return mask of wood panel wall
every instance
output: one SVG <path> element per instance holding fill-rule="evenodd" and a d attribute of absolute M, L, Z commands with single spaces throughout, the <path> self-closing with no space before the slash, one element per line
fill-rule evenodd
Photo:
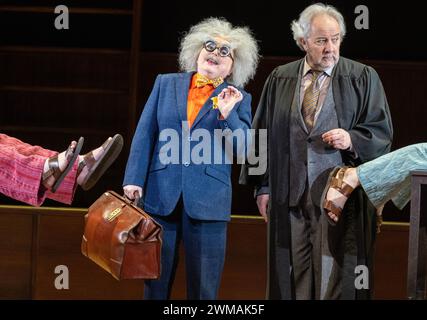
<path fill-rule="evenodd" d="M 80 246 L 83 232 L 85 210 L 60 208 L 37 208 L 21 206 L 0 206 L 0 275 L 0 299 L 143 299 L 143 280 L 117 281 L 106 272 L 80 253 Z M 219 293 L 219 299 L 257 299 L 262 300 L 265 296 L 266 272 L 266 224 L 259 218 L 234 216 L 229 224 L 225 266 Z M 378 238 L 375 262 L 375 299 L 406 299 L 406 286 L 408 239 L 408 226 L 404 224 L 386 224 Z M 185 261 L 181 251 L 181 259 L 178 266 L 176 278 L 172 293 L 172 299 L 185 299 Z M 59 290 L 55 289 L 55 268 L 62 265 L 67 266 L 69 273 L 69 290 Z"/>

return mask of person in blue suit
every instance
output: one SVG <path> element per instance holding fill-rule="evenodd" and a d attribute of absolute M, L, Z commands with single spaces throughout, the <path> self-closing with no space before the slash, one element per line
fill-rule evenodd
<path fill-rule="evenodd" d="M 179 62 L 183 72 L 179 73 L 158 75 L 154 87 L 141 115 L 132 143 L 123 183 L 125 195 L 131 199 L 140 198 L 140 206 L 163 226 L 162 270 L 160 279 L 145 282 L 144 299 L 169 299 L 177 265 L 179 244 L 182 240 L 184 245 L 188 299 L 217 299 L 225 256 L 227 223 L 230 219 L 231 203 L 231 164 L 233 159 L 245 157 L 251 136 L 246 134 L 251 126 L 251 95 L 241 88 L 254 76 L 259 58 L 257 43 L 248 27 L 236 27 L 222 18 L 208 18 L 193 26 L 183 38 L 180 45 Z"/>

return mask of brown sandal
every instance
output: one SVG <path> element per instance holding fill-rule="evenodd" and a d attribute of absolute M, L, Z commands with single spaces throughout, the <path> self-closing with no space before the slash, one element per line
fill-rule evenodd
<path fill-rule="evenodd" d="M 81 150 L 82 146 L 84 142 L 84 138 L 80 137 L 74 149 L 70 145 L 66 151 L 65 156 L 66 161 L 68 162 L 67 165 L 63 171 L 60 170 L 59 162 L 58 158 L 58 154 L 48 159 L 48 170 L 42 174 L 42 183 L 45 184 L 48 179 L 53 176 L 55 180 L 54 184 L 49 190 L 54 193 L 58 188 L 62 182 L 65 177 L 71 169 L 76 161 Z"/>
<path fill-rule="evenodd" d="M 337 167 L 332 170 L 330 174 L 324 190 L 322 196 L 322 201 L 321 201 L 323 209 L 326 209 L 325 215 L 327 212 L 331 212 L 339 219 L 342 213 L 343 208 L 342 208 L 337 205 L 332 201 L 326 199 L 329 189 L 333 188 L 344 196 L 348 199 L 352 192 L 353 192 L 354 188 L 345 182 L 343 180 L 346 170 L 350 168 L 346 166 L 344 167 Z M 337 224 L 327 215 L 329 219 L 327 220 L 333 225 Z"/>
<path fill-rule="evenodd" d="M 120 134 L 116 134 L 111 140 L 106 140 L 102 146 L 103 152 L 99 159 L 96 160 L 93 155 L 92 151 L 88 153 L 83 156 L 83 160 L 79 164 L 77 175 L 78 177 L 86 165 L 88 168 L 88 172 L 83 182 L 80 184 L 83 190 L 88 190 L 92 188 L 96 183 L 99 179 L 115 160 L 120 153 L 123 146 L 123 138 Z"/>

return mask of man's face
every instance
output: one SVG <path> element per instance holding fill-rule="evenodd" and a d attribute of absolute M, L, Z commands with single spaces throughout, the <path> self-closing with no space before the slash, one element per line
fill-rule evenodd
<path fill-rule="evenodd" d="M 224 79 L 228 77 L 231 73 L 233 63 L 232 56 L 234 52 L 230 51 L 230 55 L 226 56 L 221 56 L 220 51 L 222 46 L 226 46 L 230 47 L 230 44 L 224 39 L 218 37 L 213 39 L 216 44 L 216 49 L 214 44 L 207 48 L 214 49 L 210 52 L 204 48 L 202 48 L 197 61 L 197 72 L 209 78 L 210 79 L 214 79 L 220 77 Z"/>
<path fill-rule="evenodd" d="M 311 67 L 316 70 L 323 71 L 335 65 L 339 58 L 339 53 L 341 41 L 341 31 L 338 22 L 333 18 L 327 15 L 317 15 L 312 20 L 311 27 L 308 38 L 300 40 L 303 47 L 307 54 L 307 60 Z"/>

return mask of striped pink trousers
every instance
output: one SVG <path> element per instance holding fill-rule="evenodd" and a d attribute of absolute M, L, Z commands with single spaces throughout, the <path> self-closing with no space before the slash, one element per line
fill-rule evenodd
<path fill-rule="evenodd" d="M 41 182 L 44 165 L 46 159 L 57 154 L 58 152 L 45 149 L 39 146 L 32 146 L 17 139 L 0 133 L 0 192 L 16 200 L 35 206 L 40 206 L 46 198 L 52 199 L 67 204 L 71 204 L 73 199 L 76 187 L 76 180 L 78 161 L 76 162 L 55 193 L 52 193 L 43 186 Z"/>

